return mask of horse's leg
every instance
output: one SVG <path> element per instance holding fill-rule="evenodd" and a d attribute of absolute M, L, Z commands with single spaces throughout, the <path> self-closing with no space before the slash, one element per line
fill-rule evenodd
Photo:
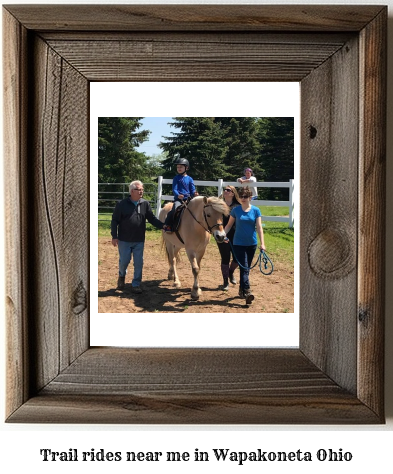
<path fill-rule="evenodd" d="M 186 250 L 190 263 L 191 263 L 192 271 L 194 278 L 194 282 L 191 294 L 192 299 L 197 300 L 201 296 L 202 292 L 199 286 L 199 280 L 200 262 L 202 257 L 197 256 L 197 255 L 194 251 L 190 250 Z"/>
<path fill-rule="evenodd" d="M 174 284 L 176 288 L 180 288 L 181 287 L 181 283 L 178 277 L 176 264 L 180 248 L 176 247 L 172 244 L 169 242 L 166 243 L 168 258 L 169 268 L 168 275 L 168 279 L 174 281 Z"/>

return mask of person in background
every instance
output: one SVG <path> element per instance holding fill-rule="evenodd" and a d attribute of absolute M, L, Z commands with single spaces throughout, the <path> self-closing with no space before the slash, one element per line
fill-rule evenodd
<path fill-rule="evenodd" d="M 192 177 L 188 176 L 187 172 L 190 166 L 188 160 L 184 158 L 177 158 L 175 162 L 177 171 L 178 174 L 174 177 L 172 184 L 172 189 L 174 197 L 174 203 L 166 218 L 163 228 L 165 232 L 172 233 L 173 221 L 175 211 L 181 204 L 183 202 L 198 195 Z"/>
<path fill-rule="evenodd" d="M 236 225 L 233 243 L 234 253 L 239 264 L 240 270 L 240 275 L 239 296 L 246 299 L 246 304 L 251 304 L 254 299 L 254 296 L 251 291 L 248 268 L 250 267 L 258 244 L 257 233 L 260 240 L 260 249 L 265 251 L 264 237 L 261 217 L 261 213 L 258 207 L 251 205 L 252 192 L 247 186 L 244 188 L 240 188 L 238 193 L 241 206 L 234 207 L 231 211 L 229 220 L 224 230 L 227 235 L 234 224 Z"/>
<path fill-rule="evenodd" d="M 146 220 L 159 229 L 163 229 L 163 223 L 156 218 L 151 209 L 150 203 L 142 198 L 144 190 L 142 182 L 138 180 L 131 182 L 129 189 L 130 193 L 129 197 L 118 202 L 112 215 L 111 228 L 112 242 L 113 246 L 118 247 L 119 257 L 119 272 L 117 288 L 121 290 L 125 288 L 125 279 L 128 266 L 133 255 L 134 273 L 132 283 L 132 291 L 135 293 L 142 293 L 141 284 L 142 279 L 144 246 L 146 229 Z"/>
<path fill-rule="evenodd" d="M 232 251 L 230 245 L 218 244 L 218 248 L 221 256 L 221 270 L 223 278 L 223 282 L 222 289 L 226 292 L 229 288 L 228 280 L 233 284 L 237 283 L 234 277 L 234 272 L 238 265 L 233 255 L 232 256 L 232 262 L 230 263 Z M 239 197 L 235 187 L 226 185 L 222 197 L 231 210 L 235 207 L 240 205 Z M 235 231 L 235 225 L 233 225 L 227 236 L 227 237 L 232 244 Z M 223 216 L 223 225 L 226 226 L 229 220 L 229 215 L 227 216 Z"/>
<path fill-rule="evenodd" d="M 236 180 L 243 185 L 244 184 L 251 183 L 255 183 L 257 182 L 256 177 L 255 177 L 251 168 L 245 168 L 244 171 L 244 176 Z M 252 194 L 252 200 L 257 200 L 258 198 L 258 192 L 257 187 L 250 187 Z"/>

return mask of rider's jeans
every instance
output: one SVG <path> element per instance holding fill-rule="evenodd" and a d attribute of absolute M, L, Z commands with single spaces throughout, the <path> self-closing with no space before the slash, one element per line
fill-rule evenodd
<path fill-rule="evenodd" d="M 119 262 L 119 276 L 125 277 L 127 272 L 127 268 L 133 255 L 134 276 L 133 274 L 132 286 L 135 287 L 140 286 L 142 278 L 143 260 L 144 242 L 127 242 L 118 240 Z"/>

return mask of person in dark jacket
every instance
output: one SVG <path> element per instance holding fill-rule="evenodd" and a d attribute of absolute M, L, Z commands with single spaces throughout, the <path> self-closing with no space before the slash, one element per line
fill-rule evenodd
<path fill-rule="evenodd" d="M 133 181 L 130 185 L 130 196 L 117 203 L 112 216 L 111 227 L 112 242 L 113 246 L 118 247 L 119 257 L 119 274 L 117 288 L 124 289 L 127 269 L 133 255 L 134 273 L 132 283 L 132 289 L 134 293 L 142 293 L 141 285 L 143 265 L 143 257 L 146 227 L 146 220 L 158 229 L 163 229 L 163 223 L 156 218 L 151 209 L 150 203 L 142 198 L 144 189 L 141 181 Z"/>

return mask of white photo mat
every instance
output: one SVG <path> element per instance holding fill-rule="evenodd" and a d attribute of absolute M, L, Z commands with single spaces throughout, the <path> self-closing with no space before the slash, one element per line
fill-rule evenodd
<path fill-rule="evenodd" d="M 300 129 L 300 83 L 260 83 L 256 82 L 214 83 L 195 82 L 119 83 L 91 82 L 90 87 L 90 152 L 91 156 L 90 175 L 91 203 L 90 238 L 90 315 L 90 346 L 137 347 L 298 347 L 299 331 L 299 272 L 298 255 L 299 231 L 298 198 L 300 163 L 299 143 Z M 152 117 L 232 116 L 243 117 L 294 117 L 295 135 L 295 191 L 294 195 L 295 209 L 295 246 L 294 250 L 295 280 L 294 313 L 179 313 L 98 313 L 98 242 L 97 238 L 98 200 L 98 117 L 128 117 Z M 221 177 L 212 175 L 211 179 L 217 179 Z"/>

